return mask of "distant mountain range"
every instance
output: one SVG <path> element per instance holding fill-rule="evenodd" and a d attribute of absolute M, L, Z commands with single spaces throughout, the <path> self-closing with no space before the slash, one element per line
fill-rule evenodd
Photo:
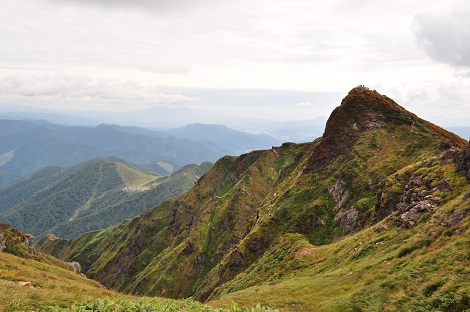
<path fill-rule="evenodd" d="M 78 126 L 67 126 L 49 123 L 43 120 L 0 120 L 0 187 L 7 184 L 40 168 L 48 166 L 70 166 L 99 157 L 118 157 L 145 167 L 159 174 L 171 173 L 168 168 L 178 169 L 187 164 L 208 161 L 213 161 L 225 155 L 236 155 L 246 150 L 265 148 L 275 145 L 280 141 L 266 135 L 255 135 L 237 131 L 218 125 L 194 125 L 167 131 L 155 131 L 134 127 L 125 127 L 114 125 L 99 125 L 94 127 Z"/>
<path fill-rule="evenodd" d="M 166 131 L 166 133 L 170 134 L 180 139 L 185 139 L 202 142 L 213 143 L 225 151 L 233 151 L 232 155 L 237 155 L 251 151 L 255 149 L 266 149 L 280 144 L 281 142 L 271 136 L 264 134 L 251 134 L 234 130 L 223 125 L 211 124 L 213 125 L 199 124 L 191 124 L 184 127 Z"/>
<path fill-rule="evenodd" d="M 188 165 L 168 176 L 159 176 L 145 171 L 125 161 L 115 158 L 93 160 L 74 166 L 66 168 L 54 167 L 46 167 L 5 187 L 0 189 L 0 222 L 6 222 L 20 229 L 26 230 L 35 236 L 40 237 L 47 233 L 51 233 L 65 237 L 72 238 L 82 233 L 103 228 L 116 224 L 125 219 L 134 217 L 164 201 L 183 193 L 192 187 L 195 181 L 211 167 L 213 163 L 205 162 L 200 165 Z"/>

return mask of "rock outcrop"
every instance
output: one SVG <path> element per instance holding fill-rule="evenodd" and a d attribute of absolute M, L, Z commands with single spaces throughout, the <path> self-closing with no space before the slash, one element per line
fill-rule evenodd
<path fill-rule="evenodd" d="M 3 252 L 4 251 L 6 247 L 5 243 L 6 243 L 4 234 L 2 233 L 0 233 L 0 252 Z"/>
<path fill-rule="evenodd" d="M 28 234 L 23 234 L 21 238 L 23 243 L 27 249 L 30 254 L 34 253 L 35 251 L 34 242 L 34 238 L 32 235 Z"/>
<path fill-rule="evenodd" d="M 328 192 L 332 199 L 332 200 L 335 205 L 333 210 L 336 214 L 334 221 L 339 223 L 340 227 L 346 232 L 350 232 L 356 228 L 358 221 L 359 211 L 354 207 L 348 207 L 347 204 L 350 198 L 349 192 L 345 189 L 345 182 L 342 178 L 338 178 L 335 183 L 328 188 Z"/>
<path fill-rule="evenodd" d="M 18 256 L 27 256 L 35 254 L 34 238 L 32 235 L 24 233 L 24 232 L 10 227 L 10 225 L 2 223 L 0 225 L 0 252 L 7 251 L 12 253 Z"/>
<path fill-rule="evenodd" d="M 77 261 L 74 261 L 70 262 L 65 262 L 74 272 L 75 273 L 80 274 L 81 272 L 81 267 L 80 263 L 76 262 Z"/>
<path fill-rule="evenodd" d="M 433 189 L 431 187 L 432 178 L 421 175 L 411 177 L 409 181 L 405 187 L 405 191 L 396 207 L 399 213 L 399 216 L 395 218 L 397 224 L 406 228 L 412 228 L 416 225 L 421 214 L 435 210 L 440 204 L 439 197 L 432 195 L 434 190 L 442 189 L 447 189 L 450 185 L 448 181 L 444 179 L 439 182 L 439 186 Z"/>
<path fill-rule="evenodd" d="M 469 143 L 466 147 L 460 154 L 457 158 L 456 160 L 457 164 L 457 172 L 462 175 L 466 177 L 469 182 L 470 182 L 470 141 Z"/>

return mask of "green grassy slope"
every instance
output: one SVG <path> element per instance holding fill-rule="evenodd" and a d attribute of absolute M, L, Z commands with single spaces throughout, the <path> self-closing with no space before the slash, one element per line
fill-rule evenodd
<path fill-rule="evenodd" d="M 470 236 L 469 227 L 470 199 L 463 200 L 464 195 L 470 190 L 464 177 L 455 175 L 455 166 L 445 165 L 438 169 L 448 177 L 453 177 L 453 189 L 438 193 L 442 198 L 454 192 L 453 198 L 433 211 L 419 214 L 415 221 L 417 225 L 409 229 L 400 222 L 400 212 L 394 212 L 383 221 L 335 243 L 320 246 L 311 244 L 305 235 L 291 233 L 285 234 L 276 241 L 275 245 L 244 272 L 217 289 L 210 299 L 213 305 L 223 305 L 234 300 L 242 304 L 257 302 L 277 307 L 284 311 L 462 311 L 470 306 Z M 433 168 L 432 164 L 407 168 L 407 174 L 418 175 Z"/>
<path fill-rule="evenodd" d="M 201 176 L 210 169 L 213 163 L 205 162 L 200 165 L 188 165 L 170 175 L 158 178 L 144 185 L 145 191 L 125 192 L 121 189 L 111 192 L 90 204 L 90 209 L 81 213 L 75 220 L 68 220 L 53 227 L 48 232 L 58 236 L 70 238 L 75 237 L 85 232 L 94 231 L 114 225 L 125 219 L 132 218 L 157 205 L 168 199 L 173 198 L 185 192 L 191 188 L 197 180 Z"/>
<path fill-rule="evenodd" d="M 7 212 L 16 206 L 24 203 L 36 193 L 50 187 L 79 170 L 79 166 L 68 168 L 52 167 L 45 167 L 4 187 L 0 188 L 0 214 Z"/>
<path fill-rule="evenodd" d="M 125 297 L 111 290 L 107 290 L 95 281 L 87 279 L 76 273 L 66 264 L 52 257 L 38 253 L 32 247 L 31 236 L 8 226 L 0 223 L 0 311 L 30 311 L 57 304 L 70 305 L 79 300 L 94 300 L 108 296 Z"/>
<path fill-rule="evenodd" d="M 50 233 L 70 238 L 85 232 L 99 229 L 113 225 L 127 218 L 133 217 L 152 207 L 189 189 L 200 176 L 210 168 L 211 163 L 204 163 L 200 166 L 189 166 L 169 176 L 161 177 L 147 173 L 124 161 L 113 158 L 94 160 L 69 168 L 48 167 L 11 185 L 0 191 L 5 196 L 0 199 L 2 210 L 7 212 L 0 216 L 0 220 L 10 223 L 16 227 L 30 232 L 37 237 Z"/>
<path fill-rule="evenodd" d="M 406 240 L 423 226 L 431 215 L 440 211 L 450 214 L 452 209 L 459 211 L 469 204 L 461 198 L 468 190 L 468 181 L 455 171 L 466 141 L 417 117 L 386 97 L 363 87 L 352 89 L 330 116 L 323 137 L 306 144 L 286 143 L 266 151 L 257 151 L 237 157 L 224 157 L 185 194 L 174 200 L 166 202 L 136 218 L 100 232 L 89 233 L 75 240 L 48 239 L 40 244 L 44 250 L 65 259 L 81 262 L 87 274 L 108 286 L 125 292 L 178 298 L 191 296 L 200 300 L 223 300 L 239 294 L 247 304 L 263 299 L 255 296 L 258 289 L 267 304 L 275 303 L 294 312 L 297 308 L 307 311 L 312 303 L 311 297 L 318 299 L 317 307 L 327 311 L 331 300 L 337 300 L 330 305 L 338 309 L 354 308 L 354 300 L 367 300 L 369 288 L 363 293 L 357 292 L 366 282 L 378 286 L 353 273 L 375 264 L 374 259 L 396 257 L 399 244 L 407 244 Z M 373 236 L 380 240 L 381 235 L 369 235 L 378 222 L 389 222 L 381 233 L 394 238 L 387 252 L 375 255 Z M 335 282 L 334 274 L 343 274 L 357 279 L 346 283 L 340 292 L 334 283 L 331 294 L 315 297 L 314 290 L 307 291 L 313 284 L 327 292 L 329 282 Z M 350 263 L 342 261 L 351 245 L 358 254 Z M 453 240 L 465 244 L 460 231 Z M 364 242 L 352 243 L 355 237 L 364 237 Z M 386 307 L 386 302 L 379 298 L 378 306 Z M 313 270 L 318 265 L 326 275 Z M 307 255 L 324 255 L 310 260 Z M 364 244 L 370 247 L 360 252 Z M 380 298 L 391 298 L 388 293 Z M 277 283 L 277 277 L 286 284 Z"/>
<path fill-rule="evenodd" d="M 152 311 L 184 311 L 217 312 L 249 312 L 249 310 L 237 308 L 237 304 L 233 303 L 228 304 L 229 308 L 216 308 L 201 304 L 192 300 L 179 301 L 160 298 L 148 298 L 121 294 L 105 288 L 97 282 L 86 278 L 72 270 L 70 266 L 52 257 L 37 252 L 33 247 L 30 235 L 12 228 L 5 224 L 0 224 L 0 311 Z M 251 311 L 264 312 L 276 311 L 257 306 Z"/>

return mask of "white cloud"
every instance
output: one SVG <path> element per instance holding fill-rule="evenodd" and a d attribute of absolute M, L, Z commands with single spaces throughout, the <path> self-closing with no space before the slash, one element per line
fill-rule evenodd
<path fill-rule="evenodd" d="M 434 60 L 458 67 L 463 67 L 470 68 L 470 1 L 455 1 L 448 7 L 432 13 L 417 15 L 414 22 L 414 33 L 419 44 L 429 55 Z"/>
<path fill-rule="evenodd" d="M 386 95 L 392 98 L 399 104 L 403 106 L 408 110 L 423 118 L 431 121 L 441 126 L 448 125 L 468 126 L 470 103 L 467 99 L 470 98 L 470 80 L 465 78 L 446 75 L 446 81 L 406 81 L 386 84 L 380 83 L 369 86 Z"/>
<path fill-rule="evenodd" d="M 186 74 L 193 70 L 193 66 L 186 64 L 174 64 L 166 62 L 163 64 L 144 64 L 142 67 L 142 71 L 147 72 L 154 72 L 164 74 Z"/>
<path fill-rule="evenodd" d="M 305 107 L 313 107 L 316 105 L 310 102 L 299 102 L 301 103 L 297 103 L 296 106 Z"/>
<path fill-rule="evenodd" d="M 85 75 L 74 75 L 59 73 L 53 74 L 25 75 L 12 75 L 0 78 L 0 103 L 15 102 L 34 106 L 40 104 L 51 109 L 60 104 L 62 109 L 75 110 L 83 110 L 84 106 L 88 109 L 107 109 L 113 111 L 138 110 L 158 105 L 171 107 L 184 105 L 197 99 L 173 92 L 171 87 L 148 83 L 140 83 L 133 81 L 124 81 L 112 78 L 96 78 Z"/>
<path fill-rule="evenodd" d="M 399 96 L 419 104 L 417 113 L 438 110 L 445 101 L 450 109 L 441 114 L 470 115 L 459 108 L 466 107 L 468 70 L 466 41 L 459 46 L 460 38 L 469 36 L 464 1 L 450 6 L 452 0 L 398 0 L 394 1 L 348 0 L 317 1 L 313 0 L 242 0 L 238 1 L 198 0 L 1 0 L 0 5 L 0 92 L 0 101 L 73 108 L 128 110 L 148 107 L 153 104 L 203 106 L 208 110 L 229 110 L 241 116 L 250 114 L 263 115 L 275 105 L 272 111 L 273 118 L 314 118 L 316 114 L 327 115 L 331 108 L 339 104 L 340 96 L 322 99 L 302 94 L 299 90 L 312 93 L 330 91 L 345 95 L 354 85 L 365 84 L 392 97 Z M 457 87 L 456 71 L 432 61 L 416 44 L 417 37 L 424 48 L 435 60 L 458 67 L 462 87 L 445 88 L 446 82 L 453 81 Z M 254 92 L 244 96 L 236 93 L 246 89 L 261 90 L 269 95 L 259 96 Z M 439 27 L 446 29 L 450 39 L 440 36 Z M 283 95 L 272 90 L 295 90 Z M 225 91 L 211 94 L 208 89 Z M 435 92 L 446 94 L 440 97 Z"/>
<path fill-rule="evenodd" d="M 211 0 L 49 0 L 51 1 L 55 1 L 62 4 L 67 3 L 71 3 L 77 5 L 82 5 L 86 4 L 96 6 L 100 6 L 110 8 L 118 8 L 122 7 L 126 8 L 133 7 L 133 8 L 148 9 L 165 11 L 172 10 L 183 10 L 189 7 L 198 6 L 213 5 L 221 1 Z"/>

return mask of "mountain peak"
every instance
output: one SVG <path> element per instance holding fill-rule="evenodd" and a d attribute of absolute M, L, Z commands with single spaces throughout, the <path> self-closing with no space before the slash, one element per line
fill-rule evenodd
<path fill-rule="evenodd" d="M 324 135 L 323 137 L 327 140 L 332 136 L 336 136 L 338 132 L 355 133 L 364 131 L 379 127 L 385 123 L 391 122 L 396 124 L 409 123 L 411 119 L 416 118 L 416 116 L 406 110 L 391 99 L 384 95 L 379 94 L 377 91 L 368 89 L 367 87 L 361 85 L 352 89 L 337 108 L 332 112 L 327 122 Z"/>
<path fill-rule="evenodd" d="M 392 133 L 397 126 L 409 126 L 409 132 L 420 133 L 424 135 L 432 135 L 441 137 L 443 141 L 443 146 L 461 145 L 458 137 L 441 128 L 434 125 L 420 118 L 399 105 L 392 99 L 362 85 L 359 85 L 351 90 L 342 101 L 340 106 L 335 108 L 328 119 L 322 139 L 319 144 L 307 167 L 306 172 L 311 172 L 315 167 L 327 165 L 337 157 L 347 152 L 359 139 L 364 132 L 380 128 L 385 128 Z"/>

